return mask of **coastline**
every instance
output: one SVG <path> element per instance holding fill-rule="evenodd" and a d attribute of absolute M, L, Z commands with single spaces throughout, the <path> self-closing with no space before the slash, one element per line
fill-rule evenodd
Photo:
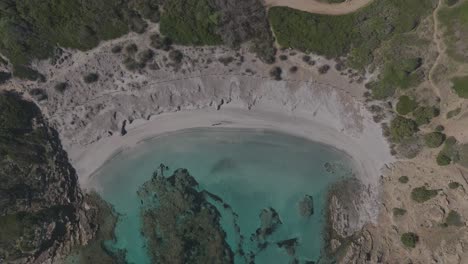
<path fill-rule="evenodd" d="M 211 108 L 205 108 L 165 113 L 153 116 L 149 121 L 143 120 L 136 120 L 126 127 L 127 132 L 124 136 L 114 135 L 100 140 L 86 146 L 72 145 L 68 148 L 69 157 L 79 176 L 80 185 L 85 189 L 93 189 L 90 185 L 91 179 L 103 164 L 123 150 L 134 147 L 146 140 L 173 132 L 194 128 L 207 128 L 211 127 L 224 128 L 265 129 L 300 137 L 331 146 L 349 155 L 357 172 L 356 176 L 368 190 L 367 199 L 358 205 L 359 217 L 352 225 L 357 229 L 369 221 L 375 222 L 378 214 L 377 198 L 379 191 L 380 170 L 387 164 L 393 161 L 387 143 L 381 134 L 380 127 L 373 123 L 370 118 L 363 118 L 362 123 L 362 131 L 350 133 L 345 128 L 337 129 L 338 123 L 331 122 L 326 115 L 317 116 L 308 111 L 286 111 L 275 104 L 267 104 L 257 105 L 250 110 L 238 104 L 231 103 L 218 110 Z"/>

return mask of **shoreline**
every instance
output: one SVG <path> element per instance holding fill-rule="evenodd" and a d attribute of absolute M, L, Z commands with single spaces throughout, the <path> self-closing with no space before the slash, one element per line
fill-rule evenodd
<path fill-rule="evenodd" d="M 90 178 L 107 162 L 123 150 L 137 146 L 146 140 L 169 133 L 192 128 L 207 128 L 211 127 L 224 128 L 264 129 L 300 137 L 323 144 L 328 145 L 342 151 L 350 157 L 357 172 L 357 177 L 367 186 L 377 187 L 379 182 L 381 168 L 393 161 L 387 143 L 381 134 L 381 130 L 377 125 L 371 126 L 364 121 L 363 131 L 359 135 L 346 133 L 346 129 L 338 130 L 332 122 L 315 118 L 312 112 L 288 111 L 270 105 L 249 110 L 241 106 L 229 104 L 219 110 L 212 108 L 206 108 L 165 113 L 154 116 L 148 121 L 142 120 L 136 120 L 127 126 L 127 134 L 123 136 L 115 135 L 105 138 L 86 146 L 72 145 L 67 149 L 70 160 L 77 172 L 81 188 L 89 189 Z"/>

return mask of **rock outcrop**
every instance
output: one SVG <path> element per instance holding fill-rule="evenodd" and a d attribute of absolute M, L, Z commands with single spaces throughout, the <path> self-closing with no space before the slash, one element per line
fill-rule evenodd
<path fill-rule="evenodd" d="M 24 100 L 16 93 L 0 93 L 0 249 L 0 262 L 4 261 L 8 263 L 46 263 L 55 262 L 66 254 L 70 252 L 73 247 L 84 244 L 93 236 L 95 226 L 92 227 L 84 209 L 83 195 L 79 187 L 76 174 L 69 162 L 66 154 L 62 147 L 56 131 L 50 128 L 35 104 Z"/>

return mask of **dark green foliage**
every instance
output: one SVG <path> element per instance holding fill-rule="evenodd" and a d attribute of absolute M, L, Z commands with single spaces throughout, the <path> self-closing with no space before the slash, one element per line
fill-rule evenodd
<path fill-rule="evenodd" d="M 397 112 L 402 115 L 406 115 L 413 111 L 417 106 L 417 102 L 408 96 L 405 95 L 400 97 L 396 107 Z"/>
<path fill-rule="evenodd" d="M 401 241 L 403 244 L 405 246 L 409 248 L 415 248 L 417 243 L 419 242 L 419 236 L 416 234 L 412 232 L 408 232 L 401 235 Z"/>
<path fill-rule="evenodd" d="M 445 140 L 446 137 L 445 134 L 438 132 L 433 132 L 425 135 L 424 136 L 424 140 L 427 147 L 432 148 L 436 148 L 442 145 Z"/>
<path fill-rule="evenodd" d="M 270 75 L 274 80 L 278 81 L 282 79 L 281 74 L 282 76 L 282 69 L 280 67 L 277 66 L 273 67 L 270 71 Z"/>
<path fill-rule="evenodd" d="M 442 151 L 437 155 L 436 160 L 436 161 L 439 166 L 445 166 L 450 164 L 451 162 L 451 158 L 448 156 Z"/>
<path fill-rule="evenodd" d="M 15 78 L 16 77 L 22 79 L 33 81 L 45 81 L 45 76 L 44 76 L 37 71 L 27 66 L 21 65 L 15 65 L 13 70 Z"/>
<path fill-rule="evenodd" d="M 86 74 L 83 78 L 84 82 L 90 84 L 88 83 L 93 83 L 97 81 L 98 81 L 99 77 L 100 76 L 96 73 L 90 73 Z"/>
<path fill-rule="evenodd" d="M 160 21 L 160 29 L 162 34 L 167 36 L 175 42 L 180 44 L 207 45 L 214 45 L 223 43 L 220 37 L 216 32 L 217 26 L 217 18 L 219 15 L 210 4 L 208 0 L 173 0 L 169 1 L 165 1 Z"/>
<path fill-rule="evenodd" d="M 428 124 L 431 122 L 432 118 L 436 117 L 440 114 L 440 110 L 437 108 L 433 106 L 432 107 L 428 106 L 422 106 L 413 111 L 413 115 L 418 126 L 425 125 L 423 124 Z"/>
<path fill-rule="evenodd" d="M 434 190 L 428 189 L 424 186 L 420 187 L 418 187 L 413 189 L 411 193 L 411 197 L 415 202 L 422 203 L 427 201 L 431 199 L 436 196 L 437 196 L 438 192 L 438 190 Z"/>
<path fill-rule="evenodd" d="M 460 187 L 461 185 L 460 183 L 456 182 L 450 182 L 448 186 L 450 189 L 456 189 Z"/>
<path fill-rule="evenodd" d="M 375 81 L 367 84 L 366 87 L 372 91 L 372 97 L 375 99 L 380 100 L 393 96 L 397 87 L 394 86 L 381 81 Z"/>
<path fill-rule="evenodd" d="M 134 43 L 130 43 L 132 44 L 127 45 L 125 48 L 126 53 L 130 55 L 135 55 L 138 50 L 138 46 Z"/>
<path fill-rule="evenodd" d="M 408 176 L 403 176 L 399 177 L 398 181 L 401 183 L 405 184 L 409 182 L 409 180 Z"/>
<path fill-rule="evenodd" d="M 441 132 L 445 130 L 445 127 L 442 125 L 438 125 L 435 127 L 435 131 L 437 132 Z"/>
<path fill-rule="evenodd" d="M 148 19 L 152 22 L 154 23 L 158 23 L 160 19 L 159 1 L 157 0 L 130 0 L 129 2 L 130 6 L 138 12 L 143 18 Z"/>
<path fill-rule="evenodd" d="M 337 57 L 350 53 L 353 66 L 359 68 L 366 66 L 372 58 L 372 51 L 379 46 L 382 41 L 390 38 L 394 35 L 412 30 L 424 16 L 429 15 L 433 7 L 431 1 L 419 0 L 389 0 L 387 1 L 376 1 L 357 12 L 346 15 L 332 16 L 312 14 L 283 7 L 274 7 L 269 10 L 269 19 L 279 44 L 283 47 L 293 47 L 308 52 L 312 52 L 329 57 Z"/>
<path fill-rule="evenodd" d="M 138 54 L 138 58 L 140 62 L 140 63 L 145 64 L 151 60 L 154 56 L 155 55 L 153 51 L 151 49 L 147 49 Z"/>
<path fill-rule="evenodd" d="M 452 6 L 458 3 L 460 1 L 458 0 L 446 0 L 446 2 L 448 6 Z"/>
<path fill-rule="evenodd" d="M 57 83 L 54 87 L 55 91 L 60 92 L 58 93 L 62 93 L 67 89 L 68 85 L 66 82 L 59 82 L 61 83 Z"/>
<path fill-rule="evenodd" d="M 468 98 L 468 76 L 464 76 L 462 77 L 456 77 L 452 79 L 453 84 L 453 88 L 456 93 L 457 93 L 459 97 L 464 98 Z"/>
<path fill-rule="evenodd" d="M 447 119 L 453 118 L 454 117 L 461 113 L 461 108 L 459 107 L 455 109 L 448 112 L 446 116 Z"/>
<path fill-rule="evenodd" d="M 0 72 L 0 85 L 1 85 L 8 81 L 11 77 L 11 73 L 7 72 Z"/>
<path fill-rule="evenodd" d="M 445 222 L 447 226 L 457 226 L 459 227 L 464 225 L 463 221 L 462 220 L 461 215 L 457 212 L 453 210 L 451 210 L 447 216 L 446 220 Z"/>
<path fill-rule="evenodd" d="M 468 60 L 468 53 L 466 52 L 468 48 L 468 2 L 462 1 L 461 3 L 453 6 L 449 8 L 441 8 L 440 12 L 438 12 L 438 18 L 441 23 L 444 36 L 444 40 L 447 47 L 447 54 L 456 60 L 463 63 Z"/>
<path fill-rule="evenodd" d="M 36 108 L 29 102 L 24 101 L 20 99 L 18 95 L 12 94 L 8 94 L 0 93 L 0 131 L 3 133 L 7 132 L 15 133 L 15 131 L 30 130 L 30 125 L 33 117 L 38 113 Z"/>
<path fill-rule="evenodd" d="M 145 66 L 145 64 L 138 62 L 134 59 L 130 57 L 126 57 L 123 63 L 126 69 L 130 71 L 135 71 L 141 69 L 143 69 Z"/>
<path fill-rule="evenodd" d="M 400 208 L 393 208 L 393 215 L 396 217 L 402 216 L 406 214 L 407 212 L 407 210 Z"/>
<path fill-rule="evenodd" d="M 390 126 L 390 135 L 392 140 L 396 142 L 399 142 L 406 138 L 408 138 L 414 135 L 417 131 L 417 124 L 411 119 L 406 118 L 401 116 L 397 116 L 391 121 Z"/>
<path fill-rule="evenodd" d="M 171 50 L 169 53 L 169 57 L 172 61 L 176 63 L 180 63 L 182 61 L 183 57 L 184 56 L 182 52 L 178 50 Z"/>
<path fill-rule="evenodd" d="M 150 37 L 151 41 L 151 46 L 156 49 L 161 49 L 167 51 L 169 51 L 171 48 L 172 42 L 170 38 L 166 37 L 162 37 L 158 34 L 154 34 Z"/>
<path fill-rule="evenodd" d="M 114 53 L 120 53 L 122 50 L 122 46 L 118 45 L 115 45 L 117 46 L 113 46 L 111 49 L 111 52 Z"/>
<path fill-rule="evenodd" d="M 127 10 L 126 1 L 116 0 L 26 0 L 22 1 L 4 0 L 0 6 L 1 19 L 0 28 L 0 51 L 9 58 L 13 65 L 27 65 L 33 58 L 43 59 L 52 55 L 54 48 L 57 44 L 63 47 L 75 48 L 85 50 L 96 46 L 100 40 L 112 39 L 126 33 L 128 28 L 125 14 Z"/>

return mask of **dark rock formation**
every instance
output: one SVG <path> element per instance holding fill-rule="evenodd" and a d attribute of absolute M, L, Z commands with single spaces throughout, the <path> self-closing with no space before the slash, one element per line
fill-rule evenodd
<path fill-rule="evenodd" d="M 0 93 L 0 252 L 0 259 L 8 263 L 40 263 L 48 261 L 56 261 L 69 252 L 74 246 L 84 244 L 93 236 L 95 226 L 91 226 L 83 206 L 83 196 L 78 185 L 76 173 L 70 164 L 66 154 L 63 150 L 56 131 L 50 128 L 37 107 L 32 103 L 21 99 L 19 95 L 12 93 Z"/>
<path fill-rule="evenodd" d="M 205 192 L 197 190 L 198 184 L 194 178 L 190 176 L 187 170 L 180 169 L 175 171 L 173 175 L 167 178 L 160 175 L 156 175 L 139 189 L 138 194 L 142 202 L 142 206 L 143 234 L 147 239 L 149 253 L 154 263 L 233 263 L 233 253 L 225 240 L 225 234 L 220 225 L 220 214 L 214 206 L 207 201 Z"/>
<path fill-rule="evenodd" d="M 300 215 L 304 217 L 308 217 L 312 215 L 314 213 L 313 198 L 313 197 L 309 195 L 305 195 L 303 199 L 299 202 L 299 211 Z"/>
<path fill-rule="evenodd" d="M 273 233 L 282 223 L 280 219 L 279 214 L 274 209 L 270 207 L 271 208 L 263 209 L 261 212 L 259 216 L 260 218 L 261 226 L 260 228 L 256 230 L 256 234 L 257 238 L 263 240 L 269 235 Z"/>
<path fill-rule="evenodd" d="M 296 248 L 298 244 L 298 240 L 297 238 L 293 238 L 291 239 L 284 240 L 276 243 L 279 248 L 284 248 L 288 254 L 288 255 L 293 256 L 295 255 Z"/>

